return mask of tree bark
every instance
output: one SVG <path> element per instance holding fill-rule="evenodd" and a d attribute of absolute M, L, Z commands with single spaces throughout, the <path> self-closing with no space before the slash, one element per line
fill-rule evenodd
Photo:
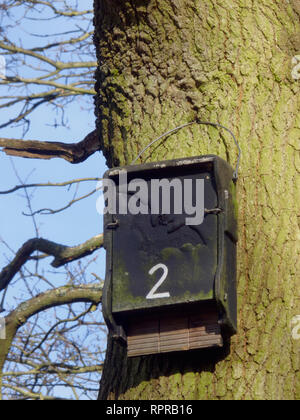
<path fill-rule="evenodd" d="M 125 348 L 116 342 L 109 341 L 101 385 L 98 399 L 299 399 L 299 339 L 292 332 L 292 324 L 300 312 L 299 289 L 299 193 L 299 136 L 300 132 L 299 83 L 293 76 L 292 58 L 300 52 L 299 11 L 298 1 L 192 0 L 144 0 L 122 1 L 95 0 L 95 41 L 98 57 L 96 108 L 97 122 L 102 149 L 110 166 L 129 164 L 149 142 L 170 129 L 198 118 L 223 124 L 237 135 L 242 151 L 238 185 L 239 224 L 238 263 L 238 334 L 231 339 L 231 345 L 219 352 L 206 350 L 128 359 Z M 194 124 L 156 143 L 142 158 L 143 162 L 214 153 L 226 159 L 234 166 L 237 158 L 237 151 L 228 133 Z"/>

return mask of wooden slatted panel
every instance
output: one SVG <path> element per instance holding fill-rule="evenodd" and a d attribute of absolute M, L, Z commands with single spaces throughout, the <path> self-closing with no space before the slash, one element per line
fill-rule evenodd
<path fill-rule="evenodd" d="M 196 313 L 183 314 L 179 313 L 152 314 L 148 316 L 137 316 L 129 322 L 127 326 L 128 352 L 129 357 L 144 355 L 177 351 L 182 351 L 216 346 L 221 347 L 223 344 L 219 323 L 218 325 L 218 315 L 216 310 L 208 307 L 206 310 Z"/>
<path fill-rule="evenodd" d="M 130 357 L 139 355 L 152 354 L 159 353 L 159 321 L 158 317 L 156 317 L 149 319 L 143 317 L 139 320 L 138 316 L 136 321 L 131 323 L 128 329 L 128 356 Z"/>
<path fill-rule="evenodd" d="M 175 351 L 188 350 L 189 332 L 189 321 L 187 316 L 179 316 L 173 317 L 169 315 L 160 317 L 160 352 L 166 352 Z"/>

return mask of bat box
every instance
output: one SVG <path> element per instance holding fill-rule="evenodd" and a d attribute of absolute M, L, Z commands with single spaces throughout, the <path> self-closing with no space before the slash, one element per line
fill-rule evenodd
<path fill-rule="evenodd" d="M 104 223 L 104 243 L 107 261 L 106 274 L 103 296 L 103 313 L 109 329 L 113 336 L 127 341 L 128 356 L 136 356 L 209 347 L 222 346 L 224 337 L 235 333 L 237 326 L 236 279 L 237 209 L 235 192 L 234 171 L 226 161 L 215 155 L 201 156 L 111 169 L 104 175 L 104 198 L 105 202 Z"/>

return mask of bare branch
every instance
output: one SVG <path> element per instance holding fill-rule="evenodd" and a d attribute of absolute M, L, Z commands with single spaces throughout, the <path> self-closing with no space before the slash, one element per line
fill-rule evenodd
<path fill-rule="evenodd" d="M 93 181 L 98 181 L 102 180 L 102 178 L 92 177 L 90 178 L 86 178 L 76 179 L 69 181 L 54 183 L 49 182 L 47 183 L 40 183 L 30 184 L 16 185 L 15 187 L 5 191 L 0 191 L 0 195 L 9 194 L 19 190 L 22 189 L 42 187 L 61 187 L 70 186 L 77 183 Z"/>
<path fill-rule="evenodd" d="M 80 197 L 72 199 L 70 202 L 61 208 L 53 210 L 54 209 L 46 208 L 40 209 L 29 214 L 24 212 L 22 214 L 25 216 L 33 217 L 37 214 L 44 215 L 51 215 L 59 213 L 69 208 L 74 204 L 80 201 L 89 197 L 97 192 L 97 188 L 95 189 L 94 189 L 90 192 Z"/>
<path fill-rule="evenodd" d="M 62 158 L 73 164 L 83 162 L 90 156 L 101 149 L 96 129 L 94 131 L 88 134 L 83 140 L 78 143 L 73 143 L 69 144 L 58 142 L 48 142 L 33 140 L 26 140 L 26 141 L 14 139 L 0 138 L 0 146 L 7 155 L 16 156 L 25 158 L 40 159 Z"/>
<path fill-rule="evenodd" d="M 78 68 L 95 68 L 98 62 L 94 61 L 82 62 L 83 61 L 71 62 L 67 62 L 65 63 L 61 61 L 57 61 L 53 60 L 42 54 L 37 53 L 36 50 L 23 48 L 13 44 L 5 39 L 6 43 L 1 41 L 0 42 L 0 48 L 13 54 L 21 54 L 35 58 L 40 61 L 48 64 L 58 70 L 62 70 Z"/>
<path fill-rule="evenodd" d="M 63 374 L 69 375 L 76 374 L 88 373 L 97 372 L 102 372 L 103 364 L 89 366 L 79 367 L 70 365 L 54 364 L 50 364 L 52 363 L 46 364 L 44 363 L 39 366 L 37 366 L 31 370 L 15 372 L 7 372 L 3 373 L 3 377 L 15 377 L 26 376 L 40 373 L 47 374 L 57 374 L 57 368 L 63 369 Z"/>
<path fill-rule="evenodd" d="M 52 397 L 43 395 L 42 393 L 38 394 L 38 393 L 31 392 L 28 390 L 23 389 L 19 387 L 10 385 L 11 384 L 6 384 L 6 387 L 22 395 L 25 400 L 27 399 L 36 400 L 44 400 L 48 401 L 61 400 L 67 400 L 63 398 Z"/>
<path fill-rule="evenodd" d="M 2 387 L 3 381 L 2 370 L 8 353 L 18 330 L 33 316 L 50 308 L 73 303 L 82 302 L 92 303 L 97 306 L 101 301 L 102 297 L 102 285 L 96 284 L 92 284 L 82 285 L 84 284 L 78 286 L 72 285 L 63 286 L 56 289 L 52 289 L 38 295 L 22 303 L 5 318 L 6 331 L 7 335 L 0 349 L 0 390 Z M 19 363 L 23 363 L 21 359 Z"/>
<path fill-rule="evenodd" d="M 30 107 L 29 106 L 29 101 L 26 100 L 25 105 L 22 111 L 14 118 L 1 125 L 0 124 L 0 128 L 4 128 L 12 124 L 12 123 L 16 123 L 20 121 L 25 119 L 29 114 L 33 112 L 36 108 L 45 103 L 50 102 L 57 96 L 53 95 L 45 95 L 42 100 L 39 101 Z M 20 102 L 22 101 L 17 101 Z"/>
<path fill-rule="evenodd" d="M 96 93 L 94 89 L 89 89 L 79 88 L 74 84 L 63 84 L 52 81 L 42 80 L 39 78 L 34 78 L 28 79 L 20 77 L 6 77 L 5 80 L 0 84 L 5 84 L 9 85 L 12 83 L 21 83 L 25 85 L 31 85 L 29 84 L 38 85 L 49 86 L 54 87 L 59 90 L 64 90 L 83 95 L 84 94 L 91 95 L 95 95 L 95 92 Z"/>
<path fill-rule="evenodd" d="M 64 323 L 77 321 L 77 320 L 85 315 L 90 312 L 93 307 L 93 305 L 88 308 L 88 309 L 72 318 L 66 319 L 61 320 L 54 324 L 48 331 L 44 336 L 40 342 L 33 348 L 27 356 L 28 358 L 32 354 L 43 345 L 43 344 L 47 339 L 54 329 L 55 330 L 60 324 L 64 324 Z"/>
<path fill-rule="evenodd" d="M 51 48 L 63 45 L 70 44 L 75 44 L 79 42 L 83 41 L 89 38 L 93 33 L 94 32 L 87 32 L 85 33 L 79 37 L 75 38 L 73 38 L 63 41 L 61 41 L 49 44 L 46 45 L 41 47 L 36 47 L 29 50 L 36 52 L 41 52 Z"/>
<path fill-rule="evenodd" d="M 52 266 L 59 267 L 88 255 L 103 245 L 103 236 L 99 235 L 78 246 L 69 247 L 39 238 L 38 228 L 30 202 L 29 188 L 78 185 L 84 181 L 99 181 L 98 177 L 66 182 L 30 183 L 19 181 L 0 193 L 7 194 L 20 190 L 25 192 L 29 210 L 32 215 L 35 231 L 32 239 L 26 242 L 11 258 L 0 273 L 0 312 L 3 307 L 6 292 L 14 276 L 24 286 L 23 295 L 15 294 L 15 302 L 23 302 L 5 318 L 7 337 L 0 345 L 0 400 L 4 394 L 7 399 L 54 399 L 58 389 L 69 387 L 76 400 L 84 396 L 92 399 L 98 387 L 104 341 L 95 339 L 91 344 L 91 334 L 98 335 L 102 328 L 98 315 L 90 313 L 100 303 L 102 294 L 101 287 L 102 281 L 94 274 L 93 284 L 87 285 L 90 280 L 90 272 L 87 268 L 96 260 L 98 254 L 72 265 L 66 265 L 64 270 L 49 271 L 50 279 L 46 278 L 45 265 L 38 263 L 42 257 L 52 256 Z M 0 151 L 12 156 L 43 159 L 60 158 L 72 163 L 82 162 L 101 148 L 96 130 L 76 142 L 68 145 L 63 137 L 58 142 L 33 140 L 22 141 L 31 123 L 31 119 L 37 109 L 46 108 L 46 125 L 55 127 L 68 125 L 68 104 L 80 106 L 83 111 L 92 109 L 91 95 L 94 95 L 94 72 L 96 68 L 96 60 L 92 38 L 92 23 L 93 11 L 83 2 L 64 0 L 0 0 L 1 19 L 0 38 L 0 51 L 2 63 L 0 70 L 0 110 L 3 114 L 0 129 L 11 126 L 23 128 L 22 136 L 11 139 L 0 137 Z M 54 273 L 60 278 L 64 274 L 66 286 L 54 285 Z M 77 190 L 69 206 L 78 201 Z M 42 26 L 34 23 L 45 21 Z M 46 308 L 54 308 L 45 313 Z M 84 302 L 79 305 L 74 302 Z"/>
<path fill-rule="evenodd" d="M 103 234 L 94 237 L 79 246 L 70 247 L 62 245 L 40 238 L 32 239 L 28 241 L 20 248 L 12 262 L 3 269 L 0 274 L 0 291 L 4 290 L 9 284 L 15 275 L 28 260 L 33 252 L 39 251 L 51 256 L 55 257 L 51 265 L 57 268 L 62 266 L 68 263 L 84 257 L 91 254 L 96 250 L 103 246 Z"/>
<path fill-rule="evenodd" d="M 78 11 L 71 8 L 70 7 L 68 11 L 62 10 L 57 9 L 50 1 L 36 0 L 28 0 L 24 1 L 16 1 L 17 5 L 19 4 L 26 3 L 34 5 L 41 5 L 46 6 L 52 9 L 53 12 L 57 15 L 68 17 L 84 16 L 84 15 L 93 13 L 93 10 L 90 10 Z"/>
<path fill-rule="evenodd" d="M 36 98 L 44 99 L 54 95 L 49 103 L 59 111 L 62 102 L 66 105 L 69 97 L 81 96 L 81 98 L 87 98 L 95 94 L 93 86 L 94 82 L 93 74 L 97 65 L 92 40 L 92 10 L 75 10 L 77 6 L 65 1 L 47 1 L 39 0 L 17 1 L 7 0 L 4 4 L 0 3 L 0 8 L 6 12 L 5 19 L 1 20 L 0 47 L 0 52 L 5 60 L 6 70 L 0 74 L 0 88 L 2 92 L 0 100 L 0 107 L 5 109 L 10 107 L 12 114 L 15 110 L 16 115 L 10 116 L 0 126 L 2 128 L 21 123 L 28 127 L 32 113 L 39 107 L 46 104 L 47 100 L 38 102 L 33 106 L 28 106 Z M 44 20 L 58 19 L 65 31 L 49 34 L 31 34 L 32 25 L 31 20 L 40 21 Z M 17 29 L 26 34 L 27 45 L 23 45 L 22 36 L 16 40 L 11 33 Z M 36 46 L 36 41 L 30 46 L 31 37 L 47 37 L 48 41 Z M 25 104 L 21 113 L 15 105 Z M 26 88 L 26 94 L 22 95 Z"/>
<path fill-rule="evenodd" d="M 11 325 L 17 324 L 17 328 L 19 328 L 26 323 L 29 318 L 47 309 L 54 307 L 77 302 L 84 302 L 93 303 L 97 305 L 101 302 L 102 294 L 102 285 L 96 284 L 89 284 L 85 285 L 80 285 L 76 286 L 72 285 L 68 286 L 63 286 L 56 289 L 49 290 L 21 304 L 6 317 L 6 323 L 8 330 Z"/>

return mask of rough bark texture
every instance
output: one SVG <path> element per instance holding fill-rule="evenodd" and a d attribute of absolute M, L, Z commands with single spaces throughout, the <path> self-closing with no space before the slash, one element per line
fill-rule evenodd
<path fill-rule="evenodd" d="M 238 334 L 231 339 L 231 345 L 222 352 L 201 351 L 128 359 L 121 345 L 109 342 L 99 399 L 299 399 L 299 340 L 292 338 L 292 319 L 300 313 L 299 288 L 299 200 L 299 138 L 300 131 L 299 82 L 291 77 L 292 59 L 300 50 L 299 16 L 299 1 L 249 0 L 144 0 L 121 1 L 95 0 L 95 41 L 98 57 L 96 109 L 98 129 L 103 150 L 110 166 L 130 163 L 144 146 L 164 132 L 198 117 L 225 125 L 237 134 L 243 151 L 238 184 L 239 220 L 238 269 Z M 157 143 L 142 159 L 150 161 L 212 153 L 218 154 L 234 165 L 238 154 L 230 136 L 215 129 L 193 125 Z"/>

